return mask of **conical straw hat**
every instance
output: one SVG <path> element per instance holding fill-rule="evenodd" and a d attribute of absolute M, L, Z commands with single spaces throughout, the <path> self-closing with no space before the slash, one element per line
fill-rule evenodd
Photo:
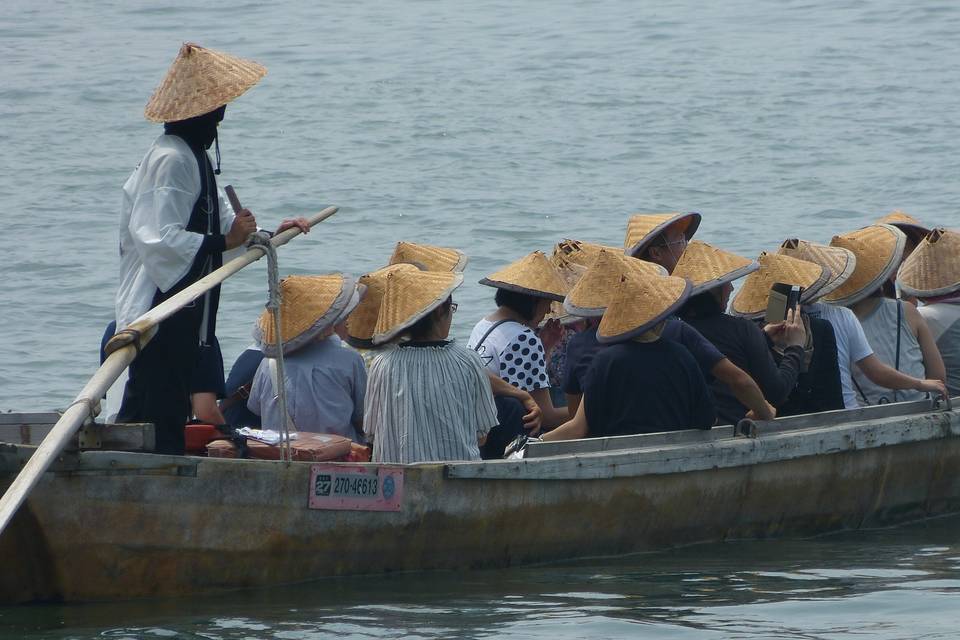
<path fill-rule="evenodd" d="M 463 275 L 459 273 L 447 272 L 398 270 L 387 274 L 384 292 L 372 341 L 376 344 L 381 344 L 391 341 L 442 304 L 463 281 Z"/>
<path fill-rule="evenodd" d="M 564 239 L 555 245 L 551 259 L 556 266 L 560 267 L 560 260 L 564 260 L 568 262 L 580 265 L 584 267 L 589 267 L 596 258 L 597 254 L 601 249 L 615 252 L 619 252 L 619 249 L 599 244 L 569 239 Z"/>
<path fill-rule="evenodd" d="M 192 43 L 185 43 L 161 83 L 155 90 L 145 109 L 145 117 L 152 122 L 171 122 L 183 120 L 207 113 L 234 100 L 256 84 L 267 72 L 266 68 L 255 62 L 213 50 L 204 48 Z"/>
<path fill-rule="evenodd" d="M 367 348 L 373 346 L 372 340 L 379 313 L 388 274 L 403 271 L 418 272 L 418 268 L 411 264 L 401 263 L 388 266 L 364 275 L 359 278 L 359 283 L 368 287 L 365 296 L 347 320 L 347 333 L 351 343 L 355 346 Z"/>
<path fill-rule="evenodd" d="M 634 275 L 624 276 L 598 327 L 597 338 L 600 343 L 624 342 L 655 328 L 658 324 L 677 311 L 688 298 L 691 286 L 687 280 L 672 276 L 648 275 Z"/>
<path fill-rule="evenodd" d="M 462 272 L 467 264 L 467 257 L 461 252 L 455 249 L 446 248 L 429 245 L 400 241 L 396 246 L 388 264 L 410 263 L 424 270 L 433 271 Z"/>
<path fill-rule="evenodd" d="M 678 261 L 671 275 L 685 278 L 692 283 L 691 295 L 695 295 L 745 276 L 759 269 L 757 262 L 717 248 L 700 241 L 691 241 Z"/>
<path fill-rule="evenodd" d="M 564 252 L 559 252 L 555 249 L 554 253 L 551 257 L 551 261 L 557 268 L 568 287 L 572 289 L 580 279 L 587 271 L 587 267 L 571 261 Z M 564 303 L 559 301 L 552 301 L 550 311 L 544 316 L 544 321 L 556 320 L 564 324 L 577 321 L 579 317 L 570 314 L 564 307 Z"/>
<path fill-rule="evenodd" d="M 640 256 L 656 238 L 671 225 L 678 223 L 689 241 L 695 233 L 701 221 L 701 216 L 698 212 L 648 214 L 635 214 L 629 220 L 624 245 L 624 252 L 630 256 Z"/>
<path fill-rule="evenodd" d="M 896 227 L 885 224 L 874 224 L 852 232 L 836 236 L 831 241 L 830 245 L 849 249 L 856 257 L 856 264 L 854 272 L 844 284 L 823 298 L 826 301 L 838 305 L 849 306 L 865 298 L 883 284 L 899 268 L 906 241 L 906 235 Z"/>
<path fill-rule="evenodd" d="M 537 297 L 542 297 L 562 301 L 569 288 L 558 270 L 542 252 L 536 251 L 494 273 L 480 280 L 480 284 L 525 294 Z"/>
<path fill-rule="evenodd" d="M 875 224 L 888 224 L 896 227 L 902 231 L 917 244 L 930 233 L 930 229 L 925 226 L 918 220 L 912 216 L 900 210 L 896 210 L 877 220 Z"/>
<path fill-rule="evenodd" d="M 599 251 L 592 265 L 566 296 L 563 306 L 570 314 L 581 317 L 601 317 L 620 288 L 623 277 L 646 276 L 667 276 L 666 270 L 659 265 L 626 256 L 616 249 L 609 251 L 604 249 Z"/>
<path fill-rule="evenodd" d="M 343 313 L 357 289 L 355 279 L 341 274 L 314 276 L 293 275 L 285 278 L 280 282 L 281 304 L 280 313 L 282 346 L 284 354 L 292 353 L 313 340 L 326 330 L 330 330 Z M 262 350 L 267 357 L 277 357 L 275 324 L 272 312 L 268 308 L 260 315 L 254 330 L 254 337 Z"/>
<path fill-rule="evenodd" d="M 829 274 L 826 282 L 816 293 L 816 298 L 820 298 L 829 294 L 844 284 L 854 272 L 856 265 L 856 257 L 849 249 L 818 244 L 798 239 L 786 239 L 776 253 L 801 260 L 818 264 Z"/>
<path fill-rule="evenodd" d="M 763 252 L 758 259 L 759 269 L 747 277 L 731 304 L 731 312 L 735 315 L 750 317 L 758 317 L 766 311 L 770 290 L 773 284 L 780 283 L 799 286 L 805 288 L 799 302 L 805 303 L 817 296 L 819 291 L 828 280 L 830 271 L 818 264 L 779 254 Z"/>
<path fill-rule="evenodd" d="M 943 296 L 960 291 L 960 232 L 938 228 L 928 235 L 902 264 L 898 273 L 898 281 L 903 292 L 909 295 L 924 298 Z"/>

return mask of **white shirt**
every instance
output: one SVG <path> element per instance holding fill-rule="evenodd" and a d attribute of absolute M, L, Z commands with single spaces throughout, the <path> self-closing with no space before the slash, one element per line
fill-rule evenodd
<path fill-rule="evenodd" d="M 195 156 L 188 145 L 177 135 L 159 135 L 123 187 L 123 198 L 120 220 L 120 285 L 117 293 L 115 310 L 118 329 L 125 327 L 149 309 L 157 289 L 164 292 L 168 290 L 186 275 L 205 236 L 185 230 L 201 190 L 200 170 Z M 218 189 L 221 232 L 227 235 L 232 225 L 235 213 Z"/>
<path fill-rule="evenodd" d="M 486 368 L 493 373 L 514 386 L 529 392 L 550 386 L 545 361 L 545 353 L 539 337 L 527 326 L 515 321 L 510 321 L 500 324 L 488 334 L 480 345 L 481 340 L 494 324 L 491 320 L 482 319 L 475 325 L 467 344 L 468 348 L 476 350 Z"/>
<path fill-rule="evenodd" d="M 946 385 L 951 396 L 960 396 L 960 297 L 929 304 L 925 304 L 919 307 L 919 311 L 927 323 L 943 359 L 947 376 Z"/>
<path fill-rule="evenodd" d="M 839 366 L 845 409 L 858 408 L 859 404 L 852 381 L 851 369 L 856 363 L 873 354 L 873 350 L 870 346 L 860 322 L 856 316 L 849 308 L 823 303 L 808 304 L 804 308 L 809 315 L 821 318 L 830 322 L 834 329 L 837 346 Z"/>
<path fill-rule="evenodd" d="M 464 460 L 480 460 L 478 440 L 486 435 L 497 422 L 497 412 L 489 379 L 476 353 L 453 342 L 441 342 L 422 345 L 406 343 L 384 350 L 374 361 L 369 371 L 364 418 L 364 431 L 373 442 L 372 462 L 401 463 Z"/>

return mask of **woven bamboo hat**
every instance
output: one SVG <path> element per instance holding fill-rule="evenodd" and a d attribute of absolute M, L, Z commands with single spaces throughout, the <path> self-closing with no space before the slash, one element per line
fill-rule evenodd
<path fill-rule="evenodd" d="M 853 273 L 845 283 L 823 299 L 834 304 L 846 306 L 856 303 L 871 294 L 895 273 L 901 262 L 906 242 L 906 235 L 896 227 L 885 224 L 875 224 L 845 234 L 834 236 L 829 245 L 849 249 L 856 257 L 856 265 Z"/>
<path fill-rule="evenodd" d="M 417 267 L 411 264 L 402 263 L 388 266 L 367 274 L 362 275 L 359 279 L 360 284 L 366 286 L 366 294 L 362 300 L 347 320 L 347 332 L 350 342 L 355 346 L 366 348 L 373 347 L 372 339 L 384 293 L 387 275 L 400 271 L 420 271 Z"/>
<path fill-rule="evenodd" d="M 568 292 L 569 288 L 559 271 L 542 252 L 536 251 L 494 273 L 480 280 L 480 284 L 521 293 L 528 295 L 562 301 Z"/>
<path fill-rule="evenodd" d="M 816 298 L 820 298 L 829 294 L 844 284 L 854 272 L 856 265 L 856 257 L 849 249 L 818 244 L 798 239 L 787 239 L 781 245 L 777 253 L 786 256 L 818 264 L 829 274 L 826 282 L 816 293 Z"/>
<path fill-rule="evenodd" d="M 585 267 L 589 267 L 596 258 L 599 251 L 603 250 L 615 252 L 621 252 L 617 248 L 599 244 L 569 239 L 564 239 L 555 245 L 551 259 L 559 268 L 561 264 L 559 260 L 564 260 L 568 263 L 573 263 Z"/>
<path fill-rule="evenodd" d="M 554 253 L 551 257 L 551 263 L 557 268 L 568 288 L 572 289 L 588 270 L 586 266 L 573 262 L 564 252 L 557 253 L 556 247 Z M 565 308 L 563 302 L 553 300 L 550 310 L 544 317 L 544 321 L 555 320 L 565 324 L 581 320 L 578 316 L 570 314 Z"/>
<path fill-rule="evenodd" d="M 280 283 L 281 297 L 281 333 L 283 354 L 291 353 L 304 346 L 326 331 L 331 331 L 336 322 L 342 318 L 357 290 L 356 280 L 338 273 L 326 275 L 312 276 L 295 275 L 284 278 Z M 254 331 L 254 337 L 266 357 L 277 357 L 276 330 L 273 314 L 266 309 L 258 319 Z"/>
<path fill-rule="evenodd" d="M 896 227 L 902 231 L 916 244 L 923 240 L 931 231 L 914 217 L 900 210 L 896 210 L 876 220 L 876 224 L 888 224 Z"/>
<path fill-rule="evenodd" d="M 701 221 L 701 216 L 698 212 L 649 214 L 635 214 L 629 220 L 624 245 L 624 252 L 631 256 L 640 256 L 670 225 L 678 225 L 689 240 L 693 237 Z"/>
<path fill-rule="evenodd" d="M 687 280 L 673 276 L 632 274 L 623 277 L 598 327 L 597 336 L 598 341 L 605 344 L 628 341 L 649 331 L 678 310 L 689 297 L 691 286 Z"/>
<path fill-rule="evenodd" d="M 898 281 L 903 292 L 909 295 L 924 298 L 943 296 L 960 291 L 960 232 L 938 228 L 932 231 L 916 248 L 900 267 L 898 274 Z"/>
<path fill-rule="evenodd" d="M 372 341 L 376 345 L 391 341 L 442 304 L 463 281 L 463 275 L 459 273 L 411 270 L 403 269 L 386 274 L 384 292 Z"/>
<path fill-rule="evenodd" d="M 829 279 L 830 270 L 816 263 L 802 260 L 785 255 L 764 252 L 758 257 L 759 269 L 747 277 L 731 304 L 731 312 L 735 315 L 749 317 L 759 317 L 766 311 L 770 289 L 774 283 L 781 283 L 803 287 L 804 291 L 800 299 L 800 303 L 806 303 L 818 296 L 820 290 Z"/>
<path fill-rule="evenodd" d="M 601 317 L 621 286 L 624 277 L 657 276 L 667 276 L 667 271 L 661 266 L 624 255 L 617 249 L 608 250 L 603 249 L 598 252 L 592 265 L 566 296 L 563 306 L 572 315 L 582 317 Z"/>
<path fill-rule="evenodd" d="M 701 241 L 691 241 L 678 261 L 672 275 L 688 279 L 692 286 L 691 295 L 695 295 L 745 276 L 759 269 L 758 263 L 754 261 L 720 249 Z"/>
<path fill-rule="evenodd" d="M 410 263 L 423 270 L 453 272 L 463 272 L 468 260 L 464 253 L 455 249 L 439 247 L 424 244 L 405 242 L 401 241 L 397 243 L 388 263 L 392 265 L 402 263 Z"/>
<path fill-rule="evenodd" d="M 190 43 L 184 43 L 166 75 L 151 97 L 145 108 L 145 117 L 152 122 L 171 122 L 183 120 L 204 114 L 230 102 L 244 93 L 258 82 L 267 72 L 266 68 L 257 63 Z"/>

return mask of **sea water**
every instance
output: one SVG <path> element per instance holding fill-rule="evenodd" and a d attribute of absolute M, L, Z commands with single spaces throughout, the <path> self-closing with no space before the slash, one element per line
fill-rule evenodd
<path fill-rule="evenodd" d="M 97 367 L 99 338 L 112 315 L 119 267 L 117 223 L 121 186 L 161 128 L 142 119 L 142 108 L 184 40 L 261 61 L 270 71 L 261 83 L 229 106 L 221 131 L 222 185 L 231 184 L 264 227 L 336 204 L 340 213 L 280 251 L 281 273 L 366 272 L 384 265 L 396 240 L 419 241 L 460 248 L 470 257 L 452 333 L 465 339 L 476 320 L 493 309 L 493 290 L 476 283 L 481 277 L 537 248 L 546 251 L 564 237 L 621 245 L 630 213 L 693 210 L 704 213 L 698 238 L 753 258 L 791 236 L 823 242 L 899 208 L 932 225 L 960 226 L 957 87 L 960 83 L 960 5 L 951 2 L 875 0 L 593 1 L 367 2 L 159 3 L 140 0 L 75 2 L 5 0 L 0 18 L 0 213 L 5 234 L 0 272 L 0 410 L 39 411 L 65 407 Z M 16 616 L 37 621 L 37 637 L 284 637 L 441 635 L 743 637 L 841 637 L 865 629 L 874 637 L 943 637 L 957 620 L 952 520 L 936 529 L 942 540 L 931 547 L 928 527 L 899 530 L 894 554 L 879 553 L 888 535 L 719 546 L 573 567 L 452 575 L 447 582 L 415 577 L 357 583 L 336 581 L 290 592 L 244 596 L 242 611 L 227 600 L 224 616 L 196 621 L 187 604 L 171 605 L 172 616 L 136 632 L 111 624 L 144 609 L 35 608 Z M 224 284 L 218 327 L 227 367 L 250 342 L 253 323 L 266 301 L 266 266 L 258 263 Z M 929 580 L 899 573 L 903 564 L 934 564 Z M 63 617 L 62 634 L 40 623 Z M 740 569 L 762 549 L 763 562 Z"/>

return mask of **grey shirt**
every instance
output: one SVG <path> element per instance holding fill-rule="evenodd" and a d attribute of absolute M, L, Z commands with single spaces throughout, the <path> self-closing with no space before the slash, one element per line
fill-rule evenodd
<path fill-rule="evenodd" d="M 920 306 L 919 311 L 926 321 L 931 331 L 944 362 L 947 376 L 946 384 L 951 397 L 960 396 L 960 296 L 953 299 Z"/>
<path fill-rule="evenodd" d="M 284 357 L 285 380 L 287 408 L 294 425 L 298 431 L 338 434 L 360 442 L 355 425 L 360 426 L 362 419 L 366 385 L 366 369 L 362 357 L 355 351 L 346 347 L 335 334 L 310 344 Z M 250 410 L 262 417 L 263 428 L 278 430 L 282 428 L 279 400 L 274 385 L 269 358 L 264 358 L 256 372 L 247 405 Z"/>

